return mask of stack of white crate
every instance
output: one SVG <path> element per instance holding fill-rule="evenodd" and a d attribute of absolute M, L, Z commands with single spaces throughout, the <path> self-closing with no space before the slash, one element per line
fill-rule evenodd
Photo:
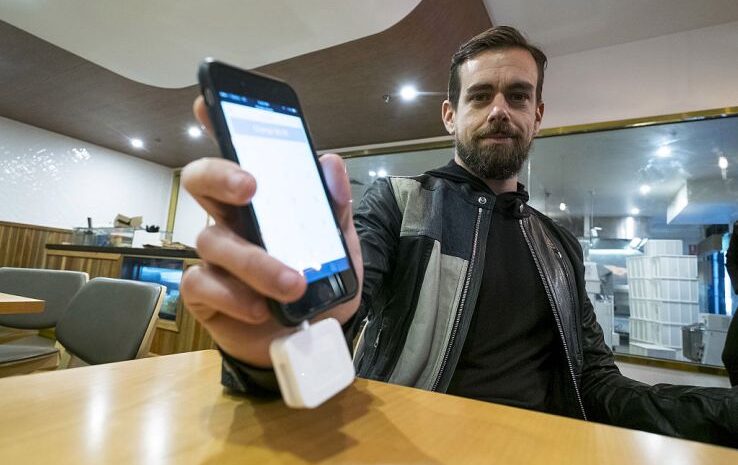
<path fill-rule="evenodd" d="M 618 345 L 619 335 L 614 332 L 614 304 L 612 296 L 603 296 L 592 302 L 597 321 L 602 329 L 605 342 L 611 349 L 614 345 Z"/>
<path fill-rule="evenodd" d="M 596 262 L 584 262 L 585 270 L 585 283 L 586 291 L 590 299 L 590 300 L 594 302 L 596 295 L 602 293 L 601 279 L 600 281 L 598 270 L 598 266 Z"/>
<path fill-rule="evenodd" d="M 614 332 L 614 306 L 612 296 L 608 296 L 602 295 L 602 284 L 599 275 L 597 262 L 585 262 L 585 285 L 587 294 L 593 306 L 596 318 L 603 331 L 605 342 L 608 346 L 612 347 L 615 343 L 615 339 L 620 339 Z"/>
<path fill-rule="evenodd" d="M 626 262 L 630 300 L 630 336 L 632 351 L 655 346 L 673 350 L 675 358 L 681 359 L 682 345 L 682 327 L 698 321 L 699 305 L 697 263 L 697 256 L 682 255 L 683 246 L 681 240 L 651 240 L 645 245 L 645 256 L 627 257 Z"/>

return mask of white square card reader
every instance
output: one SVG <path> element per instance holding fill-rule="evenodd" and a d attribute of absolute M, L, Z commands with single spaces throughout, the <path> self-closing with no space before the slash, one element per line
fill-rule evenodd
<path fill-rule="evenodd" d="M 304 321 L 301 327 L 296 333 L 274 340 L 270 346 L 270 355 L 283 399 L 288 406 L 295 408 L 315 408 L 351 384 L 355 377 L 354 366 L 340 325 L 336 319 L 328 318 L 311 325 Z"/>

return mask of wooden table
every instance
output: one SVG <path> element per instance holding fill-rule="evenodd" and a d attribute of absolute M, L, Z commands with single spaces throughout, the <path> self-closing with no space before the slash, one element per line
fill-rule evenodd
<path fill-rule="evenodd" d="M 259 400 L 229 395 L 219 386 L 220 358 L 216 351 L 201 351 L 120 363 L 2 379 L 0 385 L 0 464 L 322 464 L 326 463 L 377 464 L 618 464 L 738 464 L 738 451 L 501 406 L 358 379 L 351 387 L 316 410 L 288 410 L 280 400 Z"/>
<path fill-rule="evenodd" d="M 42 312 L 44 310 L 45 302 L 41 300 L 9 294 L 0 293 L 0 314 L 15 314 L 38 313 Z"/>

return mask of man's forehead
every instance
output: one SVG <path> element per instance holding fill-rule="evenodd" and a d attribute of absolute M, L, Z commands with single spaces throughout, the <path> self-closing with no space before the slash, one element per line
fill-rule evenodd
<path fill-rule="evenodd" d="M 478 84 L 491 79 L 497 80 L 501 78 L 518 81 L 526 81 L 535 86 L 537 82 L 538 69 L 534 58 L 527 50 L 520 48 L 504 48 L 484 51 L 464 62 L 459 68 L 459 77 L 463 88 Z"/>

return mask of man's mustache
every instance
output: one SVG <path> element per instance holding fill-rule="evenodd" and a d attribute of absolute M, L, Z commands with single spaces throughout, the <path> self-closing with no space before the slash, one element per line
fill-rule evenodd
<path fill-rule="evenodd" d="M 518 132 L 508 125 L 504 124 L 496 124 L 498 125 L 493 125 L 477 133 L 474 138 L 478 139 L 496 136 L 516 138 L 520 135 Z"/>

